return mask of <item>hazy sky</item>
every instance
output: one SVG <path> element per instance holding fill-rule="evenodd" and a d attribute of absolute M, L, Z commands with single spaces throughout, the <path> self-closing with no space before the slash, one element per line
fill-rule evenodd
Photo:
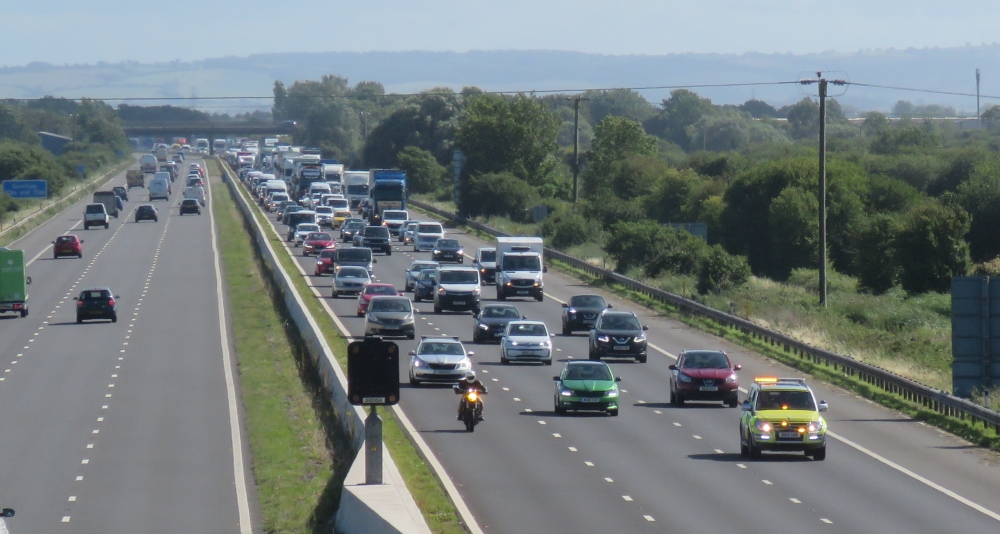
<path fill-rule="evenodd" d="M 479 1 L 475 0 L 333 0 L 149 1 L 91 0 L 84 2 L 64 0 L 5 0 L 0 24 L 0 66 L 24 65 L 33 61 L 65 64 L 125 61 L 154 62 L 273 52 L 540 49 L 554 49 L 609 54 L 657 54 L 695 52 L 737 53 L 750 52 L 804 53 L 828 51 L 852 52 L 865 49 L 976 45 L 999 40 L 1000 7 L 995 0 L 696 0 L 532 0 Z"/>

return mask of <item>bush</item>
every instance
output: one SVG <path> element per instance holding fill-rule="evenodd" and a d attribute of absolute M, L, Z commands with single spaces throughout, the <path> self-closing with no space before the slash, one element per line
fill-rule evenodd
<path fill-rule="evenodd" d="M 461 214 L 469 216 L 505 216 L 516 222 L 523 222 L 530 219 L 530 209 L 538 202 L 538 195 L 535 189 L 526 182 L 509 173 L 488 173 L 470 177 L 461 195 L 459 209 Z"/>
<path fill-rule="evenodd" d="M 665 234 L 666 238 L 654 253 L 653 257 L 646 265 L 645 269 L 647 276 L 656 277 L 663 272 L 668 272 L 680 275 L 688 275 L 697 273 L 700 264 L 705 258 L 710 248 L 702 239 L 682 230 L 670 228 Z"/>
<path fill-rule="evenodd" d="M 591 241 L 595 235 L 593 225 L 589 223 L 579 214 L 573 211 L 562 211 L 550 216 L 543 221 L 541 227 L 542 236 L 549 238 L 551 246 L 558 249 L 564 249 Z"/>
<path fill-rule="evenodd" d="M 649 220 L 640 222 L 621 222 L 614 225 L 604 249 L 616 262 L 616 272 L 623 273 L 634 267 L 643 266 L 653 258 L 657 251 L 667 239 L 667 233 L 671 230 Z"/>
<path fill-rule="evenodd" d="M 975 276 L 1000 276 L 1000 256 L 999 256 L 991 260 L 981 263 L 975 264 L 971 270 L 970 275 Z"/>
<path fill-rule="evenodd" d="M 700 294 L 717 293 L 742 286 L 750 280 L 751 272 L 749 265 L 745 257 L 741 256 L 730 255 L 719 245 L 710 246 L 709 251 L 699 267 L 698 274 L 697 289 Z"/>

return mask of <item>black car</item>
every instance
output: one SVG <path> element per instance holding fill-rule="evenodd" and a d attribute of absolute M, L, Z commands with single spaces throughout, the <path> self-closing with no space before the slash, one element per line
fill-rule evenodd
<path fill-rule="evenodd" d="M 464 250 L 458 239 L 446 238 L 436 240 L 432 255 L 432 260 L 440 262 L 447 262 L 464 263 Z"/>
<path fill-rule="evenodd" d="M 499 340 L 503 335 L 510 321 L 525 319 L 515 306 L 507 304 L 489 304 L 481 308 L 480 312 L 475 318 L 476 320 L 473 329 L 473 342 L 478 343 L 485 341 Z"/>
<path fill-rule="evenodd" d="M 340 235 L 344 243 L 353 242 L 353 237 L 366 226 L 365 221 L 358 219 L 345 221 L 340 228 Z"/>
<path fill-rule="evenodd" d="M 383 226 L 367 226 L 353 237 L 353 245 L 367 247 L 373 250 L 379 250 L 383 252 L 387 255 L 391 255 L 392 249 L 390 234 L 389 229 Z"/>
<path fill-rule="evenodd" d="M 127 202 L 128 200 L 128 191 L 126 187 L 120 186 L 115 186 L 112 190 L 121 200 Z"/>
<path fill-rule="evenodd" d="M 567 303 L 562 305 L 562 335 L 570 335 L 576 330 L 590 330 L 595 324 L 599 315 L 606 309 L 612 308 L 600 295 L 576 295 L 571 297 Z"/>
<path fill-rule="evenodd" d="M 156 209 L 154 206 L 147 204 L 141 205 L 136 209 L 135 216 L 135 222 L 146 220 L 158 221 L 158 214 Z"/>
<path fill-rule="evenodd" d="M 112 292 L 109 288 L 93 288 L 83 290 L 78 297 L 73 298 L 77 301 L 76 318 L 76 322 L 81 324 L 84 320 L 97 319 L 110 319 L 113 324 L 117 321 L 116 301 L 119 297 Z"/>
<path fill-rule="evenodd" d="M 589 359 L 598 360 L 604 357 L 622 357 L 633 358 L 640 363 L 645 363 L 647 359 L 647 342 L 645 332 L 649 327 L 640 325 L 639 321 L 634 313 L 605 310 L 599 315 L 594 327 L 590 332 L 589 343 Z"/>
<path fill-rule="evenodd" d="M 188 213 L 201 214 L 201 208 L 199 203 L 197 199 L 184 199 L 180 205 L 179 214 L 182 215 Z"/>

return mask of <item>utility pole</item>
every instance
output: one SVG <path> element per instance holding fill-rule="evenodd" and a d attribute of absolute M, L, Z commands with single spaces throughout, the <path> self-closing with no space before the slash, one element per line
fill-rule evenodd
<path fill-rule="evenodd" d="M 976 76 L 976 84 L 977 106 L 977 129 L 981 129 L 981 123 L 980 100 L 980 90 L 981 72 L 978 67 L 975 72 Z"/>
<path fill-rule="evenodd" d="M 573 185 L 572 200 L 574 204 L 578 201 L 578 191 L 579 161 L 579 106 L 581 100 L 591 100 L 587 98 L 575 97 L 570 99 L 574 101 L 574 149 L 573 172 Z"/>

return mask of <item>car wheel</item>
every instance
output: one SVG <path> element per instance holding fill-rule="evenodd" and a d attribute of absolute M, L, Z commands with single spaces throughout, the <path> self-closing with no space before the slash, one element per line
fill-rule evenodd
<path fill-rule="evenodd" d="M 637 363 L 646 363 L 647 361 L 647 355 L 641 355 L 636 358 Z"/>
<path fill-rule="evenodd" d="M 815 461 L 821 461 L 825 460 L 826 456 L 826 446 L 824 446 L 811 452 L 810 454 Z"/>
<path fill-rule="evenodd" d="M 748 457 L 752 459 L 760 459 L 762 452 L 755 444 L 752 437 L 748 436 L 747 441 Z"/>
<path fill-rule="evenodd" d="M 77 254 L 78 259 L 82 259 L 83 255 L 82 256 L 82 252 Z"/>
<path fill-rule="evenodd" d="M 599 356 L 597 356 L 595 352 L 591 350 L 588 354 L 588 359 L 591 360 L 600 360 Z"/>
<path fill-rule="evenodd" d="M 730 408 L 735 408 L 739 405 L 738 396 L 736 395 L 735 394 L 726 401 L 726 405 Z"/>
<path fill-rule="evenodd" d="M 109 229 L 109 223 L 105 223 L 104 226 L 105 229 Z"/>
<path fill-rule="evenodd" d="M 506 300 L 506 296 L 502 289 L 498 288 L 497 291 L 497 300 L 500 301 L 504 301 Z"/>
<path fill-rule="evenodd" d="M 81 316 L 77 315 L 76 319 L 76 323 L 78 324 L 82 324 L 83 323 L 83 319 Z"/>
<path fill-rule="evenodd" d="M 154 222 L 158 222 L 158 218 L 154 217 Z"/>
<path fill-rule="evenodd" d="M 332 295 L 333 298 L 339 298 L 339 293 L 337 290 L 333 290 Z"/>
<path fill-rule="evenodd" d="M 421 302 L 421 298 L 419 294 L 414 290 L 414 302 Z"/>
<path fill-rule="evenodd" d="M 480 343 L 480 338 L 477 331 L 474 330 L 472 338 L 474 344 L 475 343 Z"/>
<path fill-rule="evenodd" d="M 421 384 L 421 383 L 414 378 L 410 376 L 409 382 L 412 387 L 419 388 Z"/>
<path fill-rule="evenodd" d="M 553 364 L 552 358 L 551 357 L 543 363 L 545 363 L 545 365 L 550 366 Z"/>
<path fill-rule="evenodd" d="M 613 409 L 609 409 L 608 411 L 608 414 L 613 417 L 615 417 L 619 415 L 619 409 L 617 408 Z"/>
<path fill-rule="evenodd" d="M 566 415 L 567 411 L 565 407 L 561 407 L 556 403 L 554 406 L 554 410 L 557 415 Z"/>
<path fill-rule="evenodd" d="M 743 439 L 742 429 L 740 432 L 740 455 L 743 457 L 749 457 L 749 450 L 747 445 Z"/>
<path fill-rule="evenodd" d="M 58 259 L 59 257 L 59 255 L 57 254 L 53 254 L 53 259 Z"/>
<path fill-rule="evenodd" d="M 358 318 L 359 317 L 364 317 L 364 313 L 362 311 L 358 310 L 356 314 Z"/>
<path fill-rule="evenodd" d="M 117 315 L 115 314 L 114 313 L 111 317 L 111 321 L 112 323 L 116 323 L 117 321 Z"/>
<path fill-rule="evenodd" d="M 568 336 L 572 335 L 572 330 L 565 322 L 562 326 L 562 335 L 564 336 Z"/>
<path fill-rule="evenodd" d="M 415 338 L 415 333 L 411 333 L 407 335 L 407 339 L 412 340 L 416 339 Z"/>
<path fill-rule="evenodd" d="M 544 300 L 544 294 L 540 292 L 535 298 L 536 298 L 536 301 L 541 302 Z"/>
<path fill-rule="evenodd" d="M 675 405 L 678 407 L 683 407 L 685 403 L 685 400 L 683 396 L 679 391 L 675 395 Z"/>
<path fill-rule="evenodd" d="M 442 311 L 441 307 L 437 306 L 439 305 L 434 305 L 434 306 L 433 310 L 435 314 L 440 314 Z"/>
<path fill-rule="evenodd" d="M 392 251 L 391 248 L 389 249 L 387 249 L 385 253 L 387 256 L 391 256 L 392 255 Z"/>
<path fill-rule="evenodd" d="M 510 364 L 508 359 L 503 351 L 501 351 L 500 360 L 501 364 L 506 365 Z"/>

